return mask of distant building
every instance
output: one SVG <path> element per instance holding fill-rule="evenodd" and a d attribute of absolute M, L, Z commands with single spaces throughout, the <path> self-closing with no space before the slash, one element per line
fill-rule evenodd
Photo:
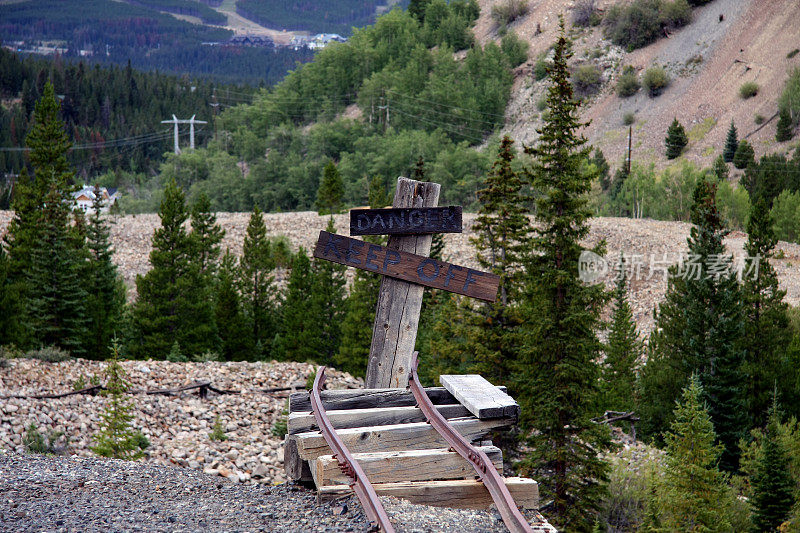
<path fill-rule="evenodd" d="M 318 49 L 325 48 L 329 44 L 333 42 L 346 42 L 347 39 L 338 34 L 321 33 L 316 35 L 312 37 L 308 45 L 309 49 Z"/>
<path fill-rule="evenodd" d="M 89 186 L 85 185 L 78 191 L 71 194 L 77 208 L 88 214 L 94 214 L 93 208 L 95 197 L 95 193 L 94 186 Z M 109 211 L 110 207 L 115 203 L 118 197 L 116 188 L 107 188 L 101 187 L 99 191 L 102 197 L 101 201 L 102 205 L 101 212 L 105 213 Z"/>
<path fill-rule="evenodd" d="M 321 33 L 312 36 L 308 35 L 296 34 L 292 39 L 289 46 L 296 50 L 301 48 L 318 49 L 324 48 L 329 44 L 333 42 L 346 42 L 347 39 L 338 34 L 333 34 Z"/>
<path fill-rule="evenodd" d="M 252 35 L 249 34 L 245 35 L 237 35 L 228 40 L 225 44 L 227 45 L 238 46 L 265 47 L 274 47 L 275 45 L 274 41 L 271 36 Z"/>

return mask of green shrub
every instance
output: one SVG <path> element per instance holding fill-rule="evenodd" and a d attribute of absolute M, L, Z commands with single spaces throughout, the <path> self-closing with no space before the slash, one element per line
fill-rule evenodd
<path fill-rule="evenodd" d="M 643 523 L 648 500 L 651 493 L 651 488 L 662 467 L 654 450 L 649 450 L 647 454 L 638 449 L 630 449 L 611 459 L 608 486 L 608 494 L 601 511 L 601 518 L 609 527 L 608 531 L 638 531 Z"/>
<path fill-rule="evenodd" d="M 595 0 L 577 0 L 572 9 L 572 22 L 574 26 L 586 27 L 599 24 L 600 17 L 595 7 Z"/>
<path fill-rule="evenodd" d="M 739 92 L 741 99 L 747 99 L 756 96 L 759 90 L 758 84 L 754 82 L 746 82 L 740 86 Z"/>
<path fill-rule="evenodd" d="M 760 125 L 764 123 L 765 117 L 762 115 L 757 113 L 754 117 L 754 122 L 756 125 Z"/>
<path fill-rule="evenodd" d="M 22 443 L 28 453 L 32 453 L 58 455 L 62 455 L 66 453 L 69 438 L 64 436 L 64 433 L 59 431 L 51 431 L 46 435 L 38 431 L 36 424 L 31 422 L 27 428 Z M 64 437 L 64 443 L 57 443 L 63 437 Z"/>
<path fill-rule="evenodd" d="M 94 375 L 87 381 L 84 375 L 80 375 L 78 379 L 73 383 L 73 390 L 76 391 L 82 390 L 88 387 L 100 385 L 101 381 L 99 376 Z"/>
<path fill-rule="evenodd" d="M 282 411 L 280 415 L 276 420 L 274 424 L 271 429 L 271 434 L 276 437 L 284 438 L 288 431 L 287 422 L 288 424 L 289 404 L 287 400 Z"/>
<path fill-rule="evenodd" d="M 755 155 L 753 147 L 745 140 L 741 140 L 739 143 L 733 158 L 733 164 L 738 169 L 745 169 L 751 163 L 755 161 Z"/>
<path fill-rule="evenodd" d="M 225 432 L 220 419 L 219 416 L 217 416 L 213 425 L 212 430 L 209 435 L 210 440 L 215 441 L 224 441 L 228 438 Z"/>
<path fill-rule="evenodd" d="M 533 70 L 533 76 L 536 81 L 540 81 L 545 78 L 548 74 L 548 69 L 551 63 L 545 59 L 547 58 L 543 55 L 540 55 L 534 65 Z"/>
<path fill-rule="evenodd" d="M 508 60 L 511 67 L 513 68 L 527 61 L 529 44 L 517 36 L 515 32 L 509 31 L 501 38 L 501 50 L 505 55 Z"/>
<path fill-rule="evenodd" d="M 180 348 L 178 341 L 175 341 L 172 346 L 170 351 L 167 355 L 166 360 L 170 362 L 188 362 L 189 359 L 183 354 Z"/>
<path fill-rule="evenodd" d="M 669 76 L 663 67 L 659 66 L 653 66 L 646 70 L 643 76 L 642 83 L 647 90 L 650 97 L 658 97 L 668 85 L 670 81 Z"/>
<path fill-rule="evenodd" d="M 68 352 L 56 346 L 48 346 L 26 352 L 24 357 L 38 360 L 46 362 L 59 362 L 68 361 L 73 359 Z"/>
<path fill-rule="evenodd" d="M 547 107 L 547 100 L 546 95 L 542 95 L 536 102 L 536 106 L 538 111 L 543 112 Z"/>
<path fill-rule="evenodd" d="M 224 360 L 219 353 L 212 351 L 207 351 L 202 354 L 196 356 L 191 359 L 195 362 L 219 362 Z"/>
<path fill-rule="evenodd" d="M 623 123 L 626 125 L 632 125 L 635 121 L 635 113 L 631 111 L 630 111 L 623 113 Z"/>
<path fill-rule="evenodd" d="M 786 112 L 789 116 L 791 121 L 791 126 L 796 126 L 800 120 L 800 67 L 795 67 L 790 73 L 785 84 L 784 89 L 779 99 L 779 110 Z"/>
<path fill-rule="evenodd" d="M 717 185 L 716 199 L 719 212 L 725 223 L 726 228 L 741 230 L 745 230 L 751 206 L 748 191 L 743 187 L 735 187 L 727 181 L 722 181 Z"/>
<path fill-rule="evenodd" d="M 604 35 L 613 42 L 630 50 L 640 48 L 653 42 L 663 36 L 663 28 L 678 28 L 691 21 L 691 9 L 685 0 L 634 0 L 629 4 L 624 5 L 620 4 L 612 6 L 606 13 L 603 22 L 605 26 Z"/>
<path fill-rule="evenodd" d="M 616 87 L 616 91 L 619 96 L 625 98 L 634 95 L 641 87 L 636 71 L 633 67 L 627 66 L 623 70 L 622 74 L 619 78 Z"/>
<path fill-rule="evenodd" d="M 792 192 L 788 190 L 784 190 L 774 201 L 771 211 L 771 215 L 774 222 L 773 228 L 778 239 L 790 242 L 800 242 L 800 192 Z"/>
<path fill-rule="evenodd" d="M 787 59 L 790 59 L 797 55 L 799 52 L 800 54 L 800 49 L 795 49 L 793 50 L 786 55 Z"/>
<path fill-rule="evenodd" d="M 596 93 L 599 88 L 601 73 L 597 66 L 590 64 L 585 64 L 578 67 L 573 74 L 572 78 L 573 84 L 578 94 L 586 96 Z"/>
<path fill-rule="evenodd" d="M 500 26 L 505 26 L 511 23 L 518 18 L 528 13 L 528 4 L 527 0 L 502 0 L 492 6 L 491 13 L 492 19 Z"/>

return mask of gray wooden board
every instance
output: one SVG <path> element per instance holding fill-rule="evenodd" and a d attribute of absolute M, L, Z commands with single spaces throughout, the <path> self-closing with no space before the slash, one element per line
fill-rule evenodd
<path fill-rule="evenodd" d="M 411 481 L 424 481 L 454 479 L 471 479 L 477 476 L 472 464 L 455 452 L 444 449 L 433 449 L 431 450 L 409 450 L 403 451 L 353 454 L 353 458 L 359 463 L 368 479 L 373 483 L 381 483 Z M 351 478 L 341 471 L 337 459 L 330 455 L 324 455 L 310 462 L 313 476 L 317 486 L 348 484 L 352 482 Z M 494 446 L 479 447 L 489 458 L 497 471 L 502 473 L 502 451 Z"/>
<path fill-rule="evenodd" d="M 290 435 L 286 435 L 284 445 L 284 467 L 287 478 L 293 481 L 312 481 L 312 476 L 308 462 L 300 458 L 298 451 L 296 436 Z"/>
<path fill-rule="evenodd" d="M 441 375 L 439 379 L 442 385 L 463 405 L 473 414 L 480 419 L 484 419 L 504 417 L 518 418 L 520 409 L 518 403 L 507 394 L 481 376 L 476 374 L 468 375 Z"/>
<path fill-rule="evenodd" d="M 354 209 L 350 211 L 350 235 L 390 235 L 397 234 L 402 235 L 432 233 L 462 233 L 462 206 L 449 206 L 447 207 L 401 208 L 365 209 Z"/>
<path fill-rule="evenodd" d="M 491 496 L 483 483 L 476 480 L 448 480 L 444 481 L 377 483 L 372 486 L 379 495 L 394 496 L 419 504 L 442 507 L 480 509 L 489 508 L 493 503 Z M 537 509 L 539 504 L 538 484 L 533 480 L 525 478 L 517 478 L 511 477 L 504 480 L 517 506 L 523 509 Z M 342 485 L 319 487 L 318 499 L 323 502 L 332 500 L 352 493 L 352 488 Z M 556 531 L 552 528 L 545 531 Z"/>
<path fill-rule="evenodd" d="M 447 443 L 429 423 L 420 422 L 406 424 L 340 429 L 336 433 L 351 453 L 383 452 L 413 449 L 429 449 L 447 447 Z M 483 438 L 490 431 L 500 427 L 512 425 L 514 421 L 506 419 L 479 420 L 473 417 L 450 420 L 451 425 L 469 441 L 473 441 Z M 306 460 L 315 459 L 322 455 L 332 455 L 331 450 L 320 432 L 307 432 L 291 435 L 296 439 L 299 457 Z"/>
<path fill-rule="evenodd" d="M 425 421 L 425 417 L 420 409 L 412 406 L 405 407 L 384 407 L 368 409 L 354 409 L 326 411 L 327 416 L 334 428 L 338 429 L 373 426 L 387 425 Z M 287 426 L 289 434 L 295 434 L 319 429 L 314 415 L 310 412 L 291 412 L 288 417 Z M 435 406 L 446 419 L 470 416 L 470 412 L 461 404 Z"/>
<path fill-rule="evenodd" d="M 326 411 L 337 410 L 411 406 L 415 406 L 416 402 L 411 392 L 404 389 L 391 389 L 387 388 L 379 389 L 346 389 L 324 390 L 320 392 L 323 405 Z M 459 403 L 454 396 L 443 387 L 428 387 L 424 390 L 434 405 L 453 404 Z M 290 394 L 289 412 L 311 411 L 311 405 L 309 391 Z M 505 387 L 501 385 L 500 390 L 506 391 Z"/>

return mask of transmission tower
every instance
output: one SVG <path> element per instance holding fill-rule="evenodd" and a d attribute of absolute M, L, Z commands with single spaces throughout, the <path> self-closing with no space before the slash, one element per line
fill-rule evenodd
<path fill-rule="evenodd" d="M 196 120 L 194 115 L 189 119 L 178 119 L 173 113 L 172 120 L 164 120 L 160 122 L 163 124 L 174 124 L 174 150 L 175 154 L 180 154 L 181 152 L 179 145 L 179 124 L 190 124 L 190 149 L 195 150 L 195 124 L 208 124 L 204 121 Z"/>

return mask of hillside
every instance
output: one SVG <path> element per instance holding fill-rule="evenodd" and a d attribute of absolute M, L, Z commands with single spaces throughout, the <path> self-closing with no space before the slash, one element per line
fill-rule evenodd
<path fill-rule="evenodd" d="M 630 256 L 641 256 L 642 265 L 637 279 L 632 280 L 630 299 L 636 320 L 642 332 L 649 332 L 653 325 L 653 307 L 662 300 L 666 290 L 666 282 L 659 270 L 650 268 L 651 257 L 656 261 L 676 262 L 680 254 L 685 252 L 690 224 L 646 219 L 612 218 L 593 218 L 588 244 L 593 244 L 602 239 L 606 239 L 609 259 L 617 258 L 621 251 Z M 119 267 L 131 292 L 128 297 L 134 297 L 136 275 L 143 274 L 149 269 L 148 258 L 152 233 L 159 223 L 156 213 L 116 217 L 112 232 L 112 241 L 115 251 L 114 260 Z M 269 235 L 285 235 L 295 250 L 302 246 L 308 251 L 313 249 L 319 231 L 325 228 L 328 219 L 313 212 L 271 213 L 264 215 Z M 800 244 L 780 242 L 777 248 L 783 251 L 784 258 L 771 260 L 779 275 L 782 288 L 787 290 L 786 300 L 792 305 L 800 305 Z M 445 234 L 445 260 L 468 266 L 477 267 L 474 257 L 474 250 L 469 243 L 475 215 L 464 213 L 464 232 L 460 234 Z M 217 213 L 218 221 L 226 233 L 223 245 L 239 256 L 249 217 L 249 213 Z M 729 252 L 741 257 L 746 234 L 732 231 L 726 241 Z M 338 233 L 349 234 L 349 215 L 336 215 L 335 220 Z M 4 232 L 12 213 L 7 211 L 0 211 L 0 235 Z M 610 287 L 612 280 L 606 279 Z M 277 282 L 282 283 L 280 275 Z"/>
<path fill-rule="evenodd" d="M 755 148 L 757 155 L 788 149 L 797 143 L 776 143 L 775 138 L 777 103 L 789 70 L 800 65 L 800 56 L 786 57 L 800 43 L 800 27 L 797 23 L 798 0 L 716 0 L 694 10 L 692 22 L 650 45 L 630 53 L 604 39 L 602 26 L 573 30 L 576 62 L 595 62 L 602 71 L 603 89 L 590 99 L 581 117 L 592 122 L 584 133 L 592 144 L 601 148 L 614 166 L 624 158 L 628 128 L 623 123 L 624 113 L 635 112 L 633 159 L 665 164 L 663 142 L 669 123 L 676 117 L 686 128 L 691 139 L 684 158 L 709 165 L 720 151 L 731 120 L 735 122 L 742 138 L 747 138 Z M 518 68 L 504 130 L 517 140 L 529 143 L 534 140 L 539 122 L 536 101 L 544 91 L 546 81 L 531 83 L 530 75 L 537 56 L 547 51 L 555 38 L 560 13 L 570 21 L 572 1 L 545 0 L 529 3 L 530 11 L 508 26 L 530 44 L 529 61 Z M 652 99 L 641 91 L 627 99 L 619 98 L 613 90 L 623 65 L 631 65 L 640 73 L 653 64 L 663 65 L 671 76 L 671 84 L 661 96 Z M 475 30 L 479 43 L 499 39 L 498 29 L 491 17 L 492 0 L 480 0 L 482 11 Z M 759 93 L 745 101 L 739 95 L 740 85 L 751 80 L 759 84 Z M 618 1 L 600 0 L 595 6 L 606 10 Z M 589 52 L 598 48 L 604 53 L 592 60 Z M 767 121 L 760 127 L 754 123 L 757 114 Z"/>

